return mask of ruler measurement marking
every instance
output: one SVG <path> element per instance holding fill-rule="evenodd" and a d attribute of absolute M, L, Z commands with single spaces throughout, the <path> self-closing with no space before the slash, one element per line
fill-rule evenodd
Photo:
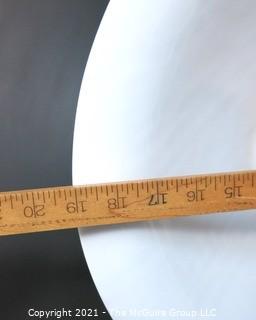
<path fill-rule="evenodd" d="M 32 201 L 33 209 L 35 209 L 35 205 L 34 194 L 32 190 L 31 195 Z"/>
<path fill-rule="evenodd" d="M 156 187 L 157 197 L 157 203 L 159 203 L 159 183 L 157 179 L 156 183 Z"/>
<path fill-rule="evenodd" d="M 74 188 L 75 202 L 77 213 L 78 211 L 78 201 L 77 194 L 77 190 L 78 189 Z"/>
<path fill-rule="evenodd" d="M 206 175 L 205 180 L 205 188 L 208 188 L 208 185 L 211 183 L 208 181 L 208 177 Z"/>
<path fill-rule="evenodd" d="M 55 188 L 53 191 L 54 200 L 54 204 L 56 207 L 56 197 Z"/>
<path fill-rule="evenodd" d="M 13 209 L 13 203 L 12 194 L 10 194 L 10 197 L 11 209 Z"/>
<path fill-rule="evenodd" d="M 175 180 L 176 184 L 175 182 L 176 188 L 176 192 L 180 191 L 179 190 L 178 181 L 178 179 Z"/>
<path fill-rule="evenodd" d="M 128 183 L 126 183 L 126 187 L 127 195 L 129 195 L 129 187 Z"/>
<path fill-rule="evenodd" d="M 43 201 L 45 205 L 45 194 L 43 190 L 42 194 L 43 196 Z"/>
<path fill-rule="evenodd" d="M 88 198 L 87 187 L 84 187 L 86 199 Z"/>
<path fill-rule="evenodd" d="M 99 199 L 98 196 L 98 190 L 96 185 L 95 189 L 96 197 L 96 201 L 100 200 Z"/>
<path fill-rule="evenodd" d="M 136 190 L 137 198 L 139 198 L 139 183 L 136 183 Z"/>
<path fill-rule="evenodd" d="M 253 200 L 255 198 L 254 181 L 256 172 L 244 172 L 223 173 L 208 175 L 196 175 L 191 177 L 164 178 L 143 180 L 106 184 L 106 186 L 100 184 L 83 187 L 55 187 L 41 190 L 37 189 L 20 191 L 11 191 L 0 194 L 0 200 L 1 212 L 12 209 L 17 215 L 17 223 L 13 223 L 12 220 L 8 220 L 8 215 L 4 216 L 4 224 L 0 225 L 0 234 L 8 234 L 29 232 L 89 225 L 115 223 L 142 220 L 164 218 L 175 216 L 202 214 L 213 212 L 220 212 L 253 209 L 252 208 L 256 209 L 256 205 Z M 76 212 L 80 212 L 80 206 L 79 197 L 83 195 L 83 191 L 86 190 L 95 196 L 89 197 L 88 202 L 90 209 L 95 210 L 95 217 L 90 213 L 82 219 L 73 215 L 73 219 L 66 219 L 66 212 L 63 207 L 64 202 L 71 201 L 69 205 L 70 213 L 71 213 L 76 204 Z M 51 208 L 53 201 L 56 207 L 55 211 L 51 211 L 52 217 L 50 220 L 42 218 L 37 223 L 37 219 L 28 220 L 27 218 L 32 217 L 36 218 L 44 215 L 48 208 Z M 121 206 L 122 198 L 122 194 L 126 189 L 129 194 L 129 187 L 134 191 L 129 197 L 127 204 L 128 208 Z M 170 197 L 171 201 L 165 194 L 169 188 L 169 184 L 174 186 L 173 191 L 179 193 L 178 197 Z M 239 198 L 236 193 L 243 184 L 246 198 Z M 113 199 L 111 195 L 107 205 L 105 196 L 100 197 L 99 192 L 109 195 L 110 189 L 113 194 Z M 25 210 L 26 216 L 20 215 L 20 210 Z M 95 205 L 95 198 L 102 204 L 98 206 Z M 23 208 L 24 200 L 29 201 L 25 208 Z M 48 195 L 52 200 L 49 202 L 44 198 Z M 217 198 L 213 202 L 210 196 L 211 195 Z M 148 193 L 150 193 L 151 199 L 149 208 L 149 200 Z M 67 197 L 66 192 L 70 193 L 70 199 Z M 232 192 L 236 196 L 228 197 Z M 45 205 L 39 204 L 44 201 Z M 189 188 L 187 193 L 185 188 Z M 163 208 L 162 204 L 167 204 Z M 2 201 L 6 202 L 5 206 Z"/>
<path fill-rule="evenodd" d="M 21 198 L 22 206 L 24 202 L 23 199 L 23 194 L 22 193 L 20 194 Z"/>
<path fill-rule="evenodd" d="M 119 197 L 118 184 L 115 185 L 116 191 L 116 197 L 117 201 L 119 201 Z"/>

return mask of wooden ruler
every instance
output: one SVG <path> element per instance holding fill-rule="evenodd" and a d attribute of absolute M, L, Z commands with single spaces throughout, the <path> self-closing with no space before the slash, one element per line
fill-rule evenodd
<path fill-rule="evenodd" d="M 122 223 L 192 215 L 252 209 L 256 208 L 256 171 L 235 172 L 152 179 L 93 185 L 56 187 L 6 192 L 0 192 L 0 235 L 4 235 L 52 230 L 69 228 Z"/>

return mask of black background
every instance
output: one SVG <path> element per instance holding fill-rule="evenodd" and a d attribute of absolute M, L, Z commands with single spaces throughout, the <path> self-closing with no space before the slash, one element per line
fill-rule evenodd
<path fill-rule="evenodd" d="M 108 2 L 107 0 L 46 0 L 42 1 L 28 0 L 0 0 L 0 191 L 72 184 L 72 141 L 76 107 L 82 76 L 92 43 Z M 0 319 L 29 319 L 26 311 L 30 308 L 41 310 L 59 309 L 63 307 L 67 309 L 94 307 L 105 309 L 98 295 L 91 278 L 83 255 L 77 230 L 62 231 L 2 237 L 0 239 L 0 302 Z M 108 319 L 108 315 L 97 318 Z"/>

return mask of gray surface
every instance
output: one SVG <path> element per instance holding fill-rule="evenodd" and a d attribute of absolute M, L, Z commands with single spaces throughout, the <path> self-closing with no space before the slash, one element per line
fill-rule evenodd
<path fill-rule="evenodd" d="M 8 190 L 71 184 L 72 137 L 76 105 L 81 80 L 86 60 L 100 20 L 107 4 L 105 0 L 78 1 L 52 0 L 37 1 L 27 0 L 20 1 L 0 0 L 0 144 L 1 148 L 0 159 L 0 191 Z M 101 305 L 88 271 L 80 246 L 79 238 L 76 230 L 50 232 L 0 238 L 0 302 L 0 319 L 25 319 L 27 309 L 31 307 L 43 309 L 64 307 L 68 308 Z"/>

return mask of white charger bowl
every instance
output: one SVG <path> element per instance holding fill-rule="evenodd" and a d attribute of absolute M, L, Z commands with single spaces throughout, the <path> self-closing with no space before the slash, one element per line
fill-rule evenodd
<path fill-rule="evenodd" d="M 79 98 L 75 127 L 73 151 L 73 185 L 178 175 L 251 169 L 255 168 L 255 161 L 256 43 L 256 1 L 154 0 L 111 0 L 100 26 L 85 70 Z M 159 221 L 79 229 L 83 250 L 93 278 L 103 301 L 114 319 L 145 319 L 180 318 L 186 314 L 196 312 L 199 319 L 201 311 L 210 314 L 218 319 L 252 319 L 254 315 L 256 288 L 256 217 L 254 212 L 239 212 L 205 216 L 178 218 Z"/>

